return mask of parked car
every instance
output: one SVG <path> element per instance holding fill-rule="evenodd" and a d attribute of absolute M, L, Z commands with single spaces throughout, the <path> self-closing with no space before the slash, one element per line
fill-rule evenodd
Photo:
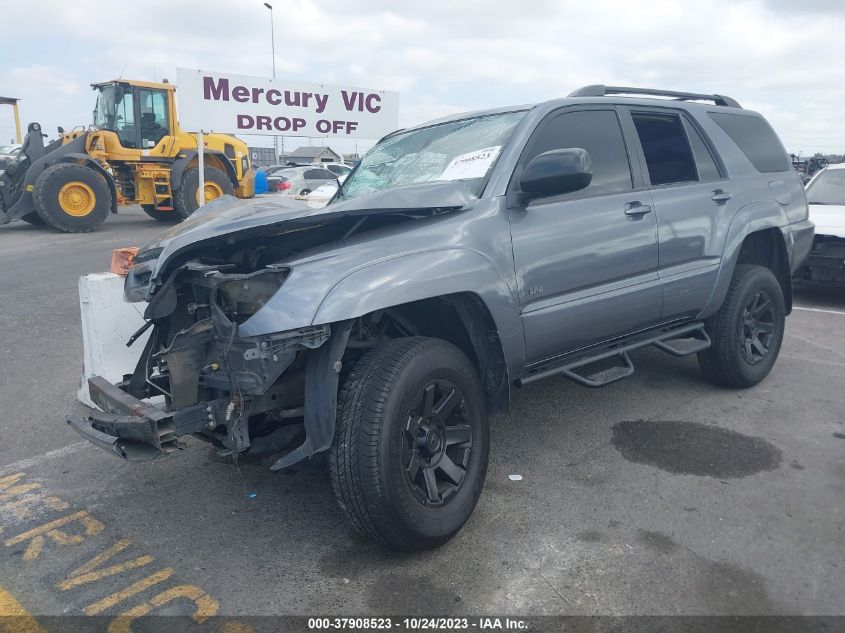
<path fill-rule="evenodd" d="M 0 146 L 0 170 L 4 170 L 6 165 L 10 162 L 17 160 L 20 154 L 21 148 L 21 144 L 14 144 L 10 145 Z"/>
<path fill-rule="evenodd" d="M 352 167 L 345 164 L 339 163 L 320 163 L 319 166 L 330 171 L 338 176 L 347 176 L 352 172 Z"/>
<path fill-rule="evenodd" d="M 291 168 L 291 165 L 283 164 L 274 164 L 263 168 L 266 174 L 270 175 L 284 169 L 288 169 Z"/>
<path fill-rule="evenodd" d="M 343 183 L 347 177 L 346 175 L 341 175 L 337 177 L 337 181 L 329 182 L 321 186 L 304 196 L 295 196 L 295 198 L 304 201 L 310 208 L 321 208 L 327 205 L 338 190 L 338 185 Z"/>
<path fill-rule="evenodd" d="M 822 285 L 845 285 L 845 164 L 832 164 L 816 174 L 807 187 L 810 218 L 816 225 L 815 236 L 811 252 L 795 278 L 803 284 Z"/>
<path fill-rule="evenodd" d="M 792 304 L 791 274 L 809 251 L 814 237 L 803 187 L 778 138 L 763 117 L 722 96 L 591 85 L 559 100 L 453 116 L 390 134 L 369 151 L 329 206 L 314 211 L 284 197 L 250 202 L 226 198 L 208 204 L 139 253 L 125 283 L 126 300 L 143 302 L 152 331 L 133 373 L 116 386 L 97 376 L 88 380 L 92 398 L 104 411 L 67 419 L 83 437 L 121 457 L 140 461 L 180 449 L 180 438 L 191 434 L 237 456 L 277 454 L 274 471 L 326 452 L 335 497 L 356 530 L 385 546 L 410 551 L 440 546 L 456 534 L 472 514 L 485 480 L 490 437 L 487 417 L 506 413 L 512 389 L 549 377 L 564 377 L 586 387 L 603 387 L 634 373 L 630 351 L 652 345 L 674 355 L 697 354 L 703 377 L 725 387 L 748 388 L 765 379 L 776 361 Z M 164 407 L 141 401 L 163 393 Z"/>
<path fill-rule="evenodd" d="M 290 167 L 275 171 L 268 175 L 268 185 L 272 192 L 274 183 L 278 192 L 282 192 L 292 195 L 306 195 L 324 184 L 337 181 L 337 176 L 329 170 L 316 166 L 305 166 L 303 167 Z"/>
<path fill-rule="evenodd" d="M 290 179 L 280 175 L 271 175 L 267 177 L 267 193 L 287 193 L 289 194 L 292 187 L 292 183 Z"/>

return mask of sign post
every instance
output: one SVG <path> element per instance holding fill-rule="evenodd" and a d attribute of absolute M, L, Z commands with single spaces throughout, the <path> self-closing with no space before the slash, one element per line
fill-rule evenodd
<path fill-rule="evenodd" d="M 204 205 L 205 201 L 204 161 L 204 134 L 201 127 L 198 132 L 198 139 L 197 143 L 198 145 L 198 174 L 199 178 L 198 191 L 198 203 L 200 207 Z"/>

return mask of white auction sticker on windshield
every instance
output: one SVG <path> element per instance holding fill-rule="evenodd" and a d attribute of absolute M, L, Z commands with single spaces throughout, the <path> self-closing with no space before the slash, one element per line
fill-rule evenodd
<path fill-rule="evenodd" d="M 439 180 L 453 180 L 477 178 L 485 176 L 488 170 L 500 152 L 502 146 L 495 146 L 478 150 L 455 157 L 448 165 L 441 174 Z"/>

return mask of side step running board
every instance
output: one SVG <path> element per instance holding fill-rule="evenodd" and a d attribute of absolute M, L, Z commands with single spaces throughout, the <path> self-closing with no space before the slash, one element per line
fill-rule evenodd
<path fill-rule="evenodd" d="M 698 322 L 659 330 L 622 340 L 609 347 L 604 347 L 591 353 L 563 359 L 536 367 L 524 378 L 519 381 L 520 385 L 528 384 L 551 376 L 560 374 L 581 385 L 592 388 L 600 388 L 634 374 L 634 366 L 628 354 L 631 351 L 652 345 L 665 352 L 678 357 L 699 352 L 710 347 L 711 341 L 704 328 L 704 323 Z M 616 357 L 619 364 L 608 367 L 603 367 L 590 373 L 580 373 L 576 370 Z"/>

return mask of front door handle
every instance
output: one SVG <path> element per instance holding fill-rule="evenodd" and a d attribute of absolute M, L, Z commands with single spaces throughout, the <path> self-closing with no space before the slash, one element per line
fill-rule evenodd
<path fill-rule="evenodd" d="M 652 211 L 651 205 L 643 204 L 638 201 L 633 201 L 625 204 L 624 209 L 625 215 L 630 219 L 640 219 L 644 216 Z"/>
<path fill-rule="evenodd" d="M 726 202 L 732 198 L 732 194 L 728 193 L 721 189 L 716 189 L 713 193 L 711 200 L 716 203 L 722 203 Z"/>

